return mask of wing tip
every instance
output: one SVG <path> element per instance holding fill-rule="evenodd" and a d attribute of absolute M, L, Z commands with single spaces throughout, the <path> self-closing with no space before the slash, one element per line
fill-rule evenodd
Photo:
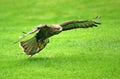
<path fill-rule="evenodd" d="M 102 24 L 100 22 L 96 22 L 100 19 L 101 19 L 101 16 L 96 16 L 93 20 L 96 26 L 96 24 L 100 24 L 98 25 Z"/>
<path fill-rule="evenodd" d="M 100 19 L 102 17 L 100 16 L 96 16 L 95 19 Z"/>

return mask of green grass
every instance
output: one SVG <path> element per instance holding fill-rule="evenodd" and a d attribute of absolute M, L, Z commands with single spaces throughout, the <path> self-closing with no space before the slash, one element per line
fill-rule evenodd
<path fill-rule="evenodd" d="M 120 9 L 119 11 L 120 0 L 106 0 L 102 1 L 94 0 L 90 1 L 90 0 L 50 0 L 0 0 L 0 79 L 120 79 L 120 23 L 120 15 L 119 17 Z M 83 29 L 71 30 L 72 31 L 63 32 L 60 34 L 50 38 L 50 42 L 45 49 L 38 54 L 32 57 L 33 58 L 28 58 L 19 47 L 18 44 L 13 44 L 18 38 L 22 33 L 24 31 L 28 31 L 30 30 L 37 25 L 42 23 L 49 24 L 56 23 L 60 23 L 68 20 L 77 19 L 89 19 L 93 18 L 98 15 L 102 17 L 100 21 L 103 24 L 96 28 Z"/>

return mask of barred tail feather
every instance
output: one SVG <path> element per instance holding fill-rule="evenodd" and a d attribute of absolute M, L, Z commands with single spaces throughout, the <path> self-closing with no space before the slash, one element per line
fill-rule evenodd
<path fill-rule="evenodd" d="M 37 40 L 35 37 L 32 38 L 26 41 L 20 42 L 20 44 L 24 51 L 27 55 L 33 55 L 39 52 L 40 49 L 39 48 Z"/>

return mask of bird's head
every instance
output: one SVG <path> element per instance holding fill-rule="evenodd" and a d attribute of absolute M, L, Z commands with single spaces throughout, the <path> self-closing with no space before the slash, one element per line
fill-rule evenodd
<path fill-rule="evenodd" d="M 50 25 L 50 32 L 53 34 L 57 34 L 61 32 L 62 31 L 62 27 L 61 26 L 56 24 L 57 25 L 54 24 L 52 25 Z"/>

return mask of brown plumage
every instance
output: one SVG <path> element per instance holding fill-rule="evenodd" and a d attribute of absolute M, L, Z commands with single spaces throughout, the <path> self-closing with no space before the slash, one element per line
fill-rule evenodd
<path fill-rule="evenodd" d="M 24 51 L 27 55 L 31 55 L 31 56 L 35 54 L 40 52 L 41 50 L 45 48 L 45 46 L 49 43 L 49 39 L 48 38 L 52 36 L 60 33 L 60 32 L 69 30 L 77 28 L 86 28 L 93 27 L 97 27 L 97 25 L 101 23 L 97 22 L 96 23 L 96 19 L 98 19 L 98 17 L 93 20 L 74 20 L 66 22 L 59 24 L 51 25 L 47 25 L 43 24 L 38 26 L 31 31 L 27 33 L 26 33 L 22 36 L 19 38 L 21 39 L 25 37 L 30 34 L 34 33 L 34 32 L 38 31 L 38 33 L 30 39 L 29 39 L 25 41 L 20 42 L 20 44 Z"/>

